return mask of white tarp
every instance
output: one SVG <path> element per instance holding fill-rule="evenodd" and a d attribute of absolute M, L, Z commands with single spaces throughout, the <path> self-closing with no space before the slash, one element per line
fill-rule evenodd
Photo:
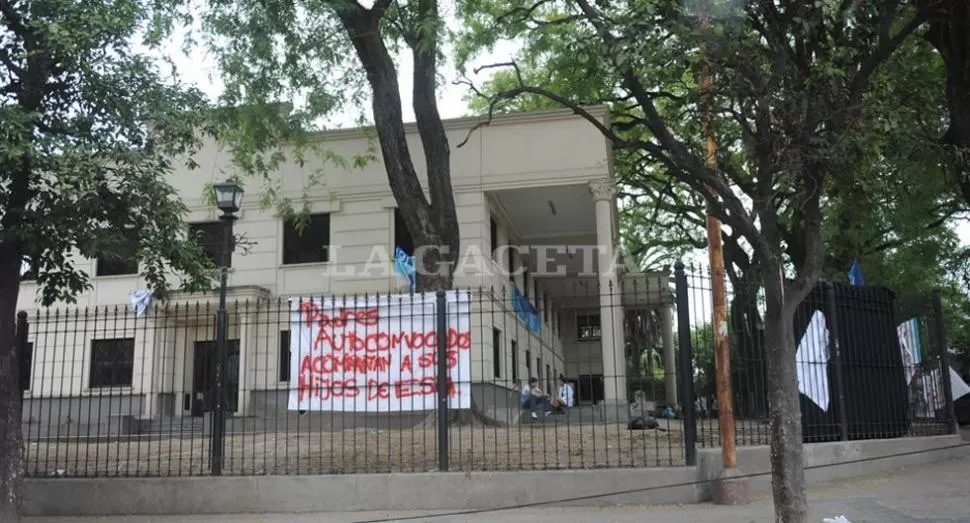
<path fill-rule="evenodd" d="M 436 294 L 432 292 L 372 297 L 303 298 L 291 300 L 290 337 L 290 374 L 296 385 L 289 391 L 289 410 L 383 412 L 432 410 L 437 407 L 437 361 Z M 466 291 L 448 291 L 447 296 L 447 362 L 449 369 L 449 407 L 454 408 L 470 408 L 470 294 Z"/>
<path fill-rule="evenodd" d="M 830 401 L 829 384 L 827 368 L 830 356 L 828 348 L 829 340 L 829 333 L 824 316 L 821 311 L 816 310 L 812 317 L 798 346 L 796 356 L 799 391 L 814 402 L 824 411 L 828 411 Z"/>
<path fill-rule="evenodd" d="M 952 397 L 954 401 L 970 393 L 970 385 L 967 384 L 954 369 L 950 368 L 951 385 Z"/>

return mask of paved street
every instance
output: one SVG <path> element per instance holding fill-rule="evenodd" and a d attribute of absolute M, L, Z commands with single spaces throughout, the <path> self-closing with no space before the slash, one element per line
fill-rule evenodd
<path fill-rule="evenodd" d="M 970 498 L 967 481 L 970 476 L 970 448 L 967 459 L 909 468 L 866 478 L 839 482 L 813 487 L 810 491 L 811 521 L 822 523 L 823 519 L 844 514 L 851 523 L 941 523 L 970 522 Z M 40 518 L 27 518 L 27 523 L 63 523 L 67 521 L 83 521 L 89 523 L 355 523 L 409 520 L 432 523 L 451 522 L 486 522 L 501 519 L 502 523 L 573 522 L 638 522 L 646 520 L 667 523 L 723 522 L 728 523 L 771 522 L 773 518 L 770 497 L 757 496 L 751 505 L 744 507 L 718 507 L 707 505 L 636 507 L 622 506 L 601 509 L 549 507 L 483 512 L 472 514 L 386 513 L 302 514 L 240 516 L 236 515 L 188 517 Z"/>

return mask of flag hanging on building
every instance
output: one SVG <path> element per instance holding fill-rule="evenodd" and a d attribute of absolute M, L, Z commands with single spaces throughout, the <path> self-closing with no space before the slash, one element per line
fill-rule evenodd
<path fill-rule="evenodd" d="M 395 266 L 397 273 L 406 279 L 409 286 L 409 290 L 414 291 L 416 286 L 416 267 L 414 257 L 407 254 L 404 250 L 399 247 L 395 247 Z"/>
<path fill-rule="evenodd" d="M 850 284 L 857 286 L 863 286 L 864 282 L 861 270 L 861 267 L 858 259 L 855 259 L 853 262 L 848 274 Z"/>
<path fill-rule="evenodd" d="M 541 325 L 541 319 L 537 311 L 528 298 L 523 295 L 516 285 L 512 285 L 512 300 L 514 309 L 518 316 L 526 325 L 529 330 L 533 332 L 539 332 Z"/>

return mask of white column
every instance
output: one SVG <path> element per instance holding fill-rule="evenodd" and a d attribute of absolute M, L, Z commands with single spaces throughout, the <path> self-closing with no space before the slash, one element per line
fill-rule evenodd
<path fill-rule="evenodd" d="M 193 360 L 192 355 L 193 347 L 187 338 L 195 334 L 195 329 L 187 325 L 183 329 L 189 334 L 180 336 L 178 329 L 174 330 L 175 339 L 174 349 L 175 357 L 173 365 L 173 378 L 175 398 L 175 417 L 188 416 L 195 396 L 190 396 L 189 412 L 184 409 L 184 397 L 192 391 L 191 383 Z"/>
<path fill-rule="evenodd" d="M 250 392 L 252 388 L 249 366 L 249 362 L 254 360 L 256 344 L 256 332 L 255 328 L 258 321 L 257 312 L 237 309 L 234 315 L 237 321 L 236 330 L 239 341 L 238 376 L 239 376 L 237 390 L 238 396 L 237 409 L 235 413 L 238 416 L 247 416 L 251 414 Z"/>
<path fill-rule="evenodd" d="M 678 398 L 677 377 L 677 356 L 674 343 L 673 330 L 673 322 L 672 305 L 666 304 L 662 306 L 661 322 L 662 320 L 662 337 L 664 356 L 665 384 L 667 403 L 675 405 L 679 404 Z"/>
<path fill-rule="evenodd" d="M 165 338 L 172 335 L 168 319 L 163 316 L 144 320 L 140 328 L 146 330 L 145 339 L 140 340 L 143 352 L 142 384 L 145 400 L 145 404 L 142 410 L 142 419 L 152 419 L 161 415 L 164 408 L 161 401 L 162 394 L 167 393 L 165 378 L 170 349 L 170 343 L 165 343 Z M 175 399 L 181 402 L 181 397 Z"/>
<path fill-rule="evenodd" d="M 613 183 L 606 181 L 599 181 L 588 184 L 594 200 L 596 220 L 597 240 L 597 268 L 600 291 L 600 305 L 604 392 L 604 399 L 606 403 L 626 402 L 626 366 L 624 352 L 623 312 L 620 288 L 618 284 L 618 267 L 613 267 L 614 242 L 613 219 L 616 204 Z"/>

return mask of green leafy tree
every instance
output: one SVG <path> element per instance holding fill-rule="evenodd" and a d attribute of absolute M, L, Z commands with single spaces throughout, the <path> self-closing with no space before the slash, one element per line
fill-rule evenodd
<path fill-rule="evenodd" d="M 939 267 L 948 266 L 946 255 L 959 257 L 962 249 L 954 248 L 952 225 L 965 208 L 940 163 L 938 136 L 945 131 L 946 98 L 939 88 L 945 77 L 943 61 L 928 43 L 912 38 L 878 70 L 872 88 L 866 95 L 868 105 L 880 114 L 880 123 L 865 141 L 869 154 L 859 156 L 856 178 L 835 185 L 822 202 L 823 242 L 826 247 L 822 275 L 843 282 L 853 259 L 860 258 L 867 281 L 909 294 L 930 292 L 942 283 Z M 473 86 L 466 98 L 470 108 L 478 114 L 556 108 L 561 102 L 528 89 L 535 85 L 576 103 L 607 103 L 613 110 L 612 119 L 621 130 L 629 119 L 628 93 L 614 87 L 618 81 L 607 67 L 586 52 L 576 52 L 576 36 L 566 14 L 544 15 L 542 30 L 523 36 L 524 45 L 515 58 L 516 68 L 494 69 L 490 78 L 480 86 Z M 667 166 L 636 150 L 618 148 L 615 153 L 615 168 L 621 201 L 621 236 L 629 253 L 650 259 L 643 265 L 667 263 L 697 249 L 706 249 L 706 206 L 703 197 L 671 176 Z M 727 275 L 732 285 L 729 314 L 732 348 L 741 358 L 734 370 L 760 376 L 764 374 L 764 342 L 756 326 L 763 319 L 758 300 L 761 278 L 750 244 L 735 230 L 723 230 L 722 238 Z M 682 81 L 663 86 L 662 101 L 686 100 L 688 84 L 696 84 L 696 71 L 686 71 Z M 668 125 L 676 135 L 698 135 L 697 122 L 679 118 L 676 105 L 664 104 L 659 110 L 671 109 Z M 764 416 L 767 403 L 762 389 L 743 395 L 752 401 L 738 407 L 738 415 Z M 797 235 L 787 233 L 784 246 L 789 259 L 803 256 L 804 249 Z M 737 143 L 743 138 L 739 127 L 728 124 L 718 127 L 722 143 Z M 469 54 L 481 36 L 475 31 L 465 37 L 462 51 Z M 764 380 L 741 379 L 736 388 L 760 387 Z M 512 10 L 502 22 L 514 20 L 521 11 Z M 513 99 L 495 95 L 523 91 Z"/>
<path fill-rule="evenodd" d="M 713 390 L 710 386 L 713 382 L 715 375 L 714 348 L 714 335 L 713 326 L 709 321 L 692 329 L 691 334 L 693 358 L 695 396 L 700 397 L 713 396 Z"/>
<path fill-rule="evenodd" d="M 355 0 L 326 0 L 319 2 L 300 0 L 219 0 L 199 5 L 183 2 L 178 20 L 190 20 L 200 11 L 205 43 L 219 58 L 220 72 L 227 87 L 221 98 L 222 105 L 244 108 L 227 112 L 221 126 L 237 131 L 224 135 L 243 171 L 262 180 L 290 154 L 302 159 L 304 154 L 316 154 L 345 166 L 348 160 L 326 152 L 319 140 L 310 139 L 324 117 L 370 99 L 374 128 L 390 187 L 404 221 L 414 240 L 418 290 L 443 290 L 451 287 L 459 248 L 459 231 L 450 174 L 450 145 L 437 108 L 437 75 L 444 24 L 437 0 L 359 2 Z M 424 158 L 414 157 L 407 140 L 395 53 L 401 50 L 409 51 L 414 62 L 412 102 Z M 284 218 L 294 218 L 292 204 L 267 183 L 267 203 L 283 210 Z M 422 187 L 417 166 L 422 159 L 427 169 L 427 195 Z M 284 115 L 279 112 L 279 103 L 291 104 L 293 111 Z M 358 157 L 357 164 L 370 158 Z"/>
<path fill-rule="evenodd" d="M 603 3 L 581 0 L 496 2 L 480 0 L 466 4 L 464 25 L 470 30 L 466 52 L 487 47 L 500 38 L 519 38 L 531 46 L 549 46 L 562 39 L 569 54 L 579 57 L 591 83 L 607 78 L 615 116 L 609 127 L 589 116 L 578 99 L 555 89 L 555 80 L 531 84 L 521 72 L 529 65 L 511 64 L 517 84 L 493 97 L 490 103 L 523 95 L 541 95 L 584 116 L 619 149 L 645 156 L 706 202 L 707 212 L 716 216 L 749 245 L 765 296 L 767 391 L 770 407 L 773 489 L 778 521 L 805 522 L 806 507 L 793 326 L 794 310 L 821 277 L 825 261 L 822 231 L 825 203 L 833 187 L 853 178 L 853 168 L 873 151 L 868 139 L 877 134 L 884 107 L 868 98 L 880 68 L 932 15 L 901 3 L 813 2 L 788 1 L 731 3 L 648 0 Z M 720 140 L 716 169 L 707 166 L 700 123 L 712 117 Z M 710 90 L 702 90 L 697 80 L 702 67 L 717 74 Z"/>
<path fill-rule="evenodd" d="M 196 242 L 189 240 L 182 221 L 186 211 L 177 193 L 164 179 L 177 160 L 192 152 L 206 105 L 203 96 L 166 80 L 131 43 L 142 37 L 152 45 L 154 3 L 125 0 L 106 2 L 77 2 L 61 0 L 22 2 L 0 0 L 0 247 L 0 522 L 19 522 L 23 470 L 19 357 L 14 346 L 14 327 L 23 267 L 39 286 L 39 299 L 45 306 L 57 301 L 68 301 L 91 286 L 88 274 L 75 263 L 80 258 L 136 256 L 142 276 L 161 299 L 173 284 L 191 290 L 211 287 L 213 268 Z M 174 273 L 185 277 L 175 283 Z"/>

